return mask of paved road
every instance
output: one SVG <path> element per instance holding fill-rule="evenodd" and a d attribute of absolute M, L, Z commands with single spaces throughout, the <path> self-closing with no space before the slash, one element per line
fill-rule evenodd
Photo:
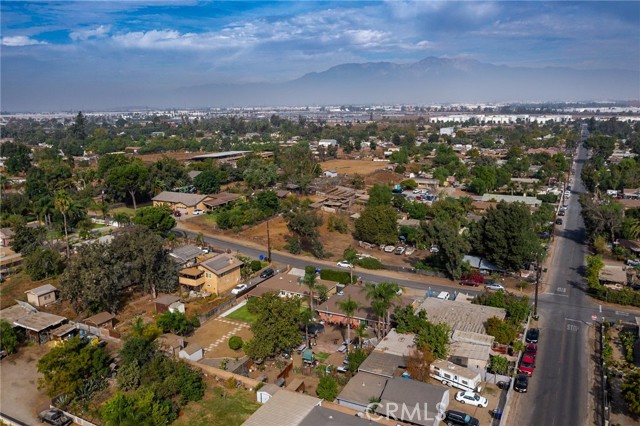
<path fill-rule="evenodd" d="M 592 315 L 614 320 L 628 318 L 633 310 L 620 308 L 602 309 L 586 293 L 586 284 L 583 277 L 586 251 L 586 235 L 577 193 L 584 192 L 584 186 L 579 178 L 582 167 L 587 157 L 587 150 L 581 147 L 577 156 L 575 176 L 567 214 L 563 225 L 557 226 L 557 237 L 554 257 L 548 267 L 548 274 L 543 278 L 545 288 L 539 299 L 539 314 L 540 342 L 536 369 L 527 394 L 515 394 L 509 420 L 510 425 L 590 425 L 594 408 L 589 406 L 592 391 L 588 375 L 591 370 L 592 354 L 589 344 L 589 330 L 592 326 Z"/>

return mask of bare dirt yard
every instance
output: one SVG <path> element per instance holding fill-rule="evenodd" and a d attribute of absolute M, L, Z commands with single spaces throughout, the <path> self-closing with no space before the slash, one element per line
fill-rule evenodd
<path fill-rule="evenodd" d="M 205 349 L 204 357 L 213 359 L 222 358 L 240 358 L 244 356 L 242 349 L 235 351 L 229 348 L 228 343 L 229 339 L 235 335 L 240 336 L 244 342 L 253 337 L 248 323 L 242 321 L 229 319 L 224 317 L 219 317 L 203 323 L 191 336 L 187 337 L 187 341 L 191 343 L 196 343 Z"/>
<path fill-rule="evenodd" d="M 352 175 L 354 174 L 367 175 L 378 170 L 382 170 L 390 164 L 387 162 L 375 162 L 371 160 L 361 160 L 339 159 L 334 159 L 320 163 L 322 170 L 326 171 L 328 170 L 335 171 L 339 174 Z"/>
<path fill-rule="evenodd" d="M 17 353 L 9 356 L 0 361 L 0 403 L 0 409 L 3 413 L 29 424 L 41 424 L 36 417 L 39 412 L 47 408 L 50 400 L 44 392 L 38 391 L 37 387 L 38 383 L 37 361 L 51 349 L 47 344 L 38 346 L 24 346 L 19 348 Z"/>

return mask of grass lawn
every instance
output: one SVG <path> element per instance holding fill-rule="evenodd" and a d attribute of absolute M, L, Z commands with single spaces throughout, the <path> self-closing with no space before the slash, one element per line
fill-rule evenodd
<path fill-rule="evenodd" d="M 254 412 L 261 406 L 257 401 L 254 393 L 244 390 L 229 390 L 218 386 L 206 392 L 204 399 L 198 402 L 192 402 L 187 405 L 180 416 L 173 424 L 176 426 L 239 426 Z"/>
<path fill-rule="evenodd" d="M 316 359 L 317 359 L 321 362 L 323 362 L 327 360 L 330 355 L 330 354 L 324 352 L 320 352 L 316 354 L 315 355 Z"/>
<path fill-rule="evenodd" d="M 246 322 L 251 324 L 256 321 L 256 316 L 248 311 L 246 303 L 245 305 L 230 314 L 226 316 L 227 318 Z"/>

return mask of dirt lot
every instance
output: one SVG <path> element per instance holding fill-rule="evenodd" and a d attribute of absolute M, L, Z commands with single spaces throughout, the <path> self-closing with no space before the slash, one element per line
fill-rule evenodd
<path fill-rule="evenodd" d="M 229 348 L 228 343 L 229 338 L 235 335 L 240 336 L 245 341 L 250 340 L 253 336 L 249 328 L 249 324 L 242 321 L 228 319 L 223 317 L 219 317 L 208 321 L 204 323 L 195 331 L 193 335 L 187 338 L 187 342 L 196 343 L 205 349 L 204 357 L 213 359 L 220 358 L 240 358 L 244 356 L 244 352 L 241 350 L 235 351 Z"/>
<path fill-rule="evenodd" d="M 48 345 L 28 346 L 20 347 L 17 353 L 0 360 L 0 386 L 2 390 L 0 394 L 0 411 L 17 419 L 30 424 L 40 424 L 37 419 L 37 414 L 47 408 L 50 400 L 45 393 L 37 390 L 37 381 L 39 376 L 36 365 L 38 360 L 50 350 Z"/>
<path fill-rule="evenodd" d="M 337 159 L 330 160 L 320 163 L 321 168 L 325 171 L 330 170 L 335 171 L 339 174 L 352 175 L 354 174 L 367 175 L 378 170 L 382 170 L 390 164 L 387 162 L 375 162 L 371 160 L 359 160 Z"/>

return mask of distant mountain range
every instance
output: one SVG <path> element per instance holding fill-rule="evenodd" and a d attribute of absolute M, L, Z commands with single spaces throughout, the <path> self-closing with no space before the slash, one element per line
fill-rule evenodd
<path fill-rule="evenodd" d="M 499 66 L 468 59 L 452 59 L 429 57 L 418 62 L 407 64 L 380 62 L 342 64 L 321 72 L 309 73 L 298 79 L 280 84 L 255 83 L 251 84 L 214 84 L 183 88 L 172 94 L 176 104 L 194 106 L 290 105 L 335 104 L 379 104 L 402 103 L 420 104 L 441 103 L 584 101 L 591 100 L 634 100 L 640 98 L 640 75 L 633 71 L 616 69 L 584 70 L 556 67 L 534 68 Z"/>

